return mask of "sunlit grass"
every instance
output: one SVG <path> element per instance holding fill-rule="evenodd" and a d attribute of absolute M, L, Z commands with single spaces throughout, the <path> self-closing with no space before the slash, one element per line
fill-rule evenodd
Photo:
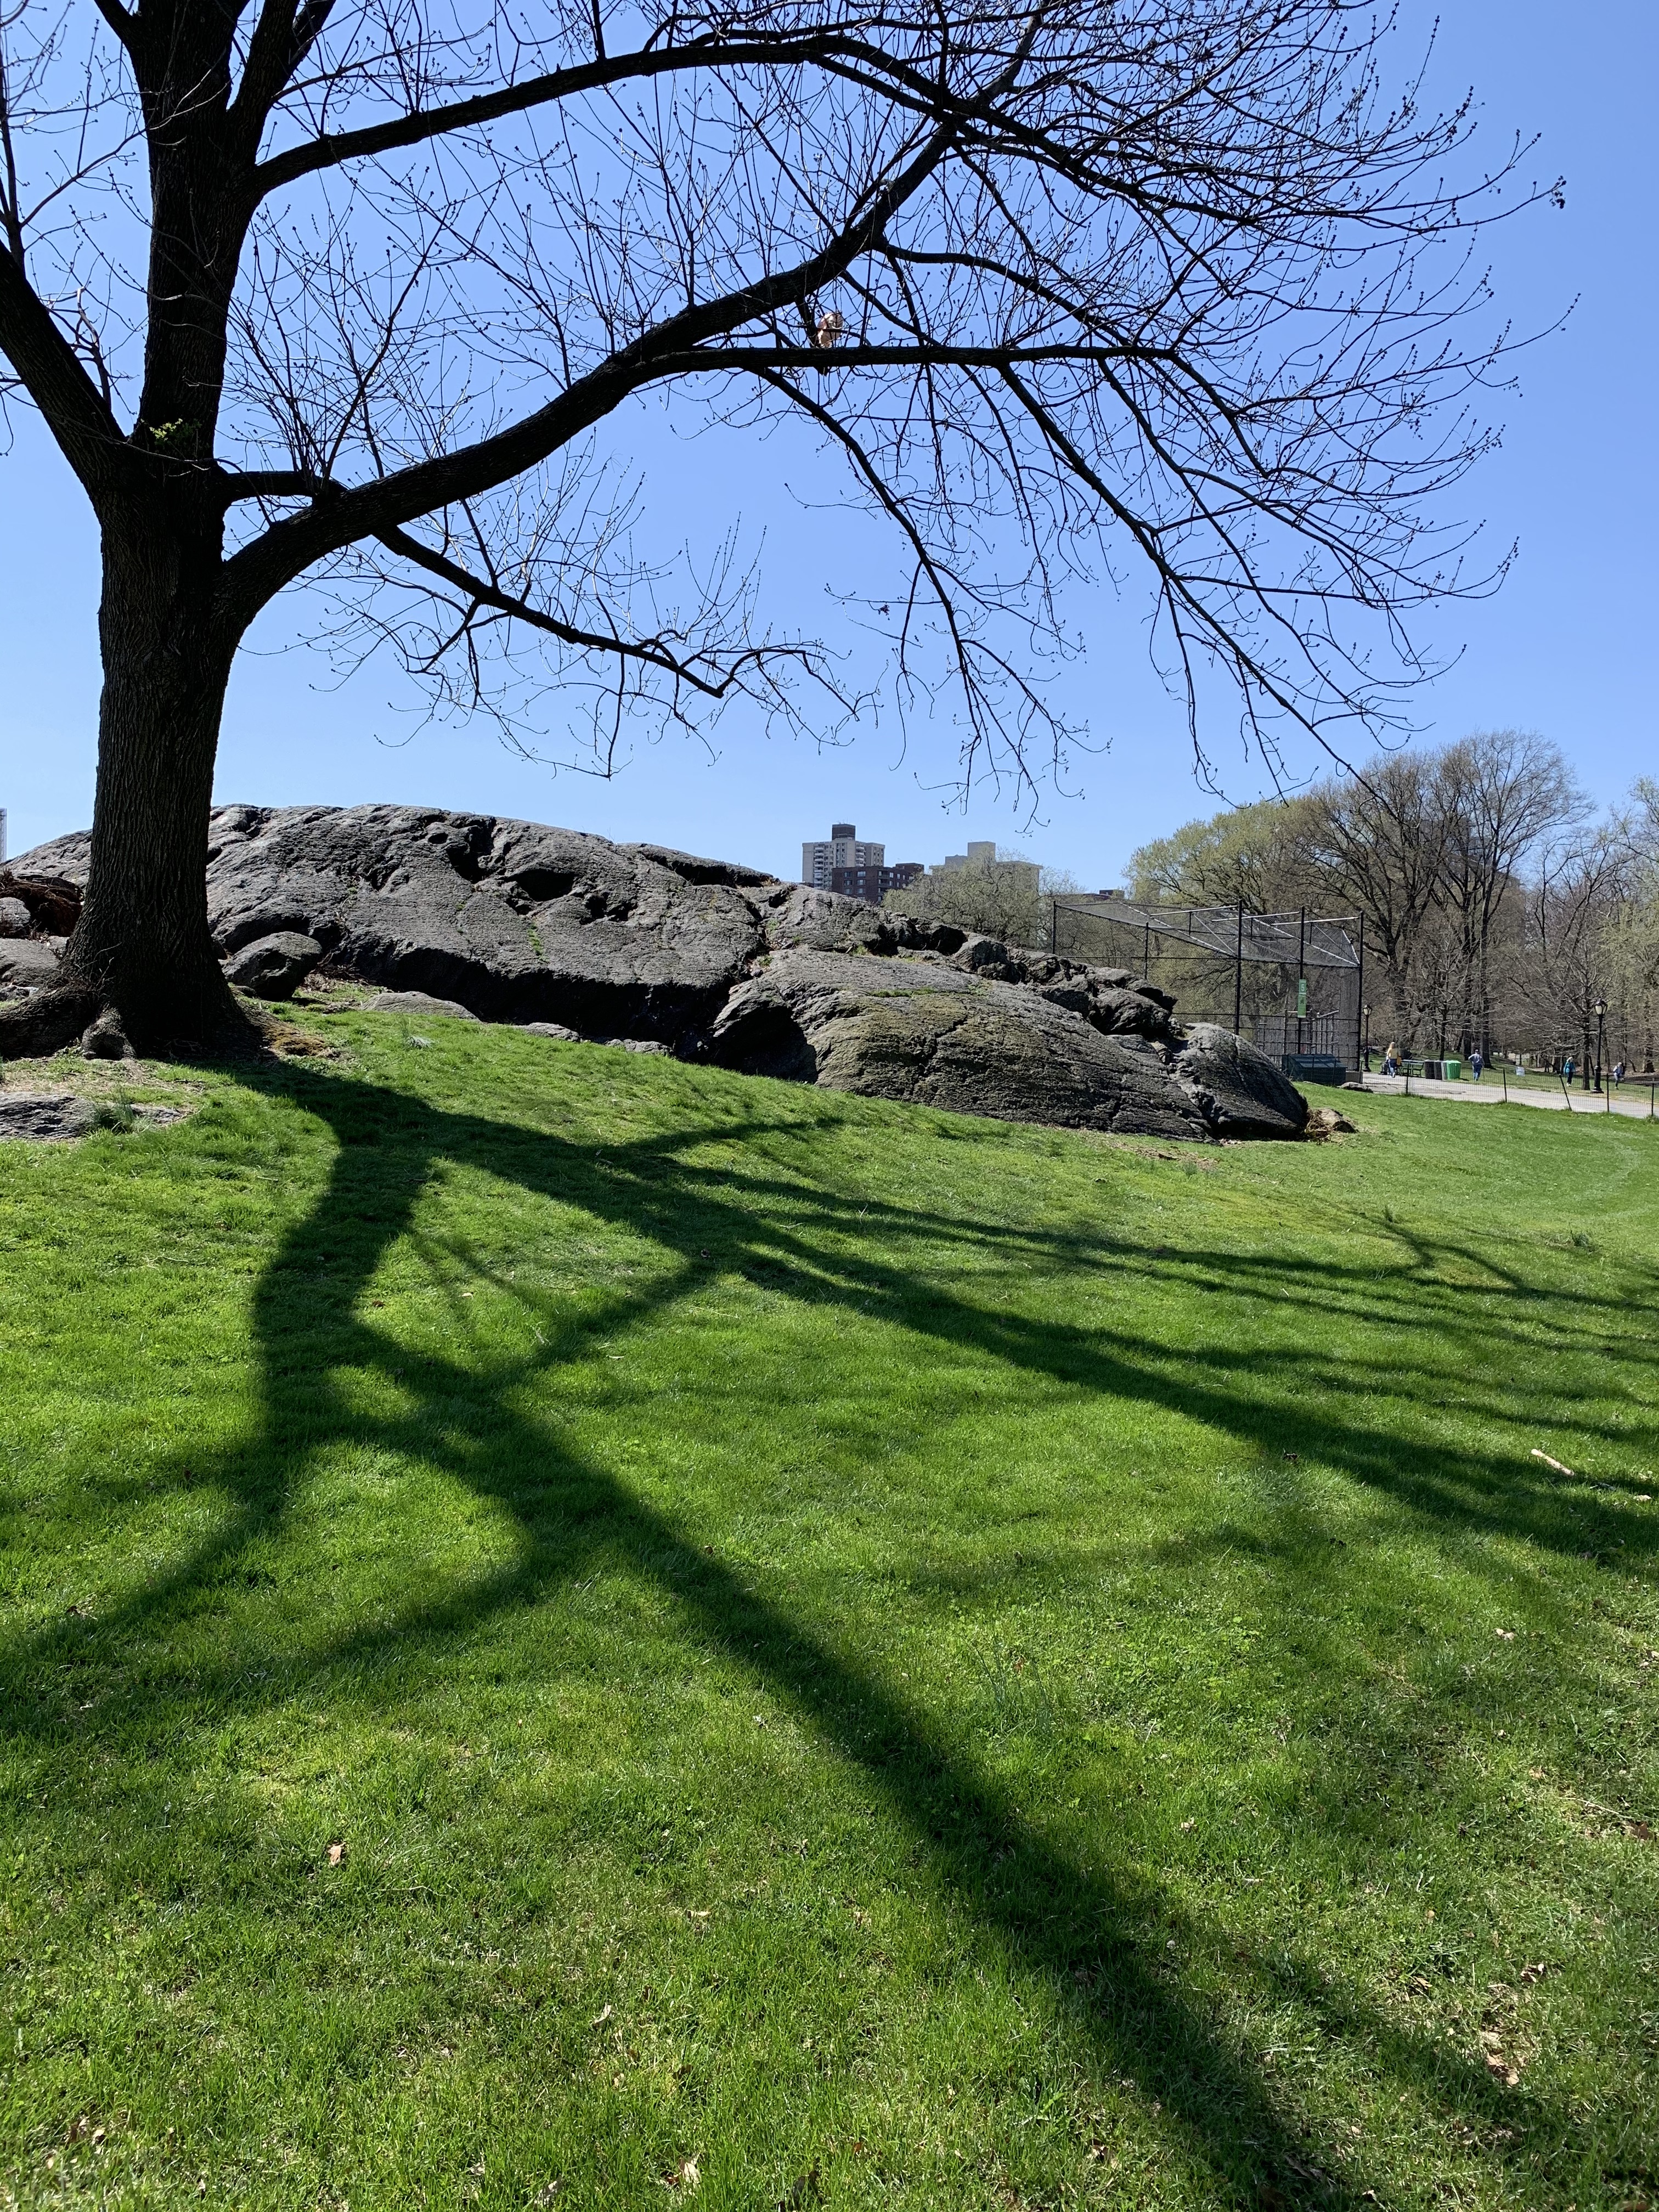
<path fill-rule="evenodd" d="M 456 1024 L 334 1017 L 335 1059 L 209 1078 L 201 1112 L 171 1130 L 0 1152 L 0 1325 L 5 1347 L 3 2168 L 18 2202 L 286 2205 L 978 2204 L 1632 2206 L 1659 2201 L 1655 1540 L 1659 1133 L 1638 1124 L 1367 1099 L 1340 1144 L 1191 1152 L 978 1122 Z"/>

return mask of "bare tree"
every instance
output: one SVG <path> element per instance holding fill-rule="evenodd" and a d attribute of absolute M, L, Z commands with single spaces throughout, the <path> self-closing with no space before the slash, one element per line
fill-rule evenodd
<path fill-rule="evenodd" d="M 1582 820 L 1589 808 L 1558 749 L 1534 734 L 1506 731 L 1477 734 L 1448 749 L 1438 762 L 1444 830 L 1439 903 L 1453 927 L 1448 998 L 1460 1002 L 1448 1008 L 1462 1044 L 1490 1052 L 1493 1005 L 1493 933 L 1504 902 L 1518 903 L 1524 867 L 1545 842 Z"/>
<path fill-rule="evenodd" d="M 1583 1088 L 1589 1088 L 1592 1050 L 1599 1030 L 1595 1008 L 1607 995 L 1612 977 L 1610 932 L 1628 895 L 1632 858 L 1628 823 L 1617 815 L 1552 842 L 1544 851 L 1529 898 L 1528 957 L 1522 979 L 1522 1007 L 1552 1052 L 1565 1045 L 1573 1048 Z"/>
<path fill-rule="evenodd" d="M 1547 842 L 1528 894 L 1526 957 L 1516 967 L 1514 1012 L 1545 1046 L 1574 1049 L 1587 1087 L 1590 1079 L 1593 1043 L 1602 1028 L 1595 1007 L 1605 1003 L 1607 1044 L 1612 1057 L 1627 1059 L 1636 1054 L 1650 1068 L 1659 1017 L 1659 788 L 1644 778 L 1633 787 L 1628 805 Z"/>
<path fill-rule="evenodd" d="M 888 892 L 883 904 L 892 912 L 946 923 L 1015 945 L 1031 946 L 1046 940 L 1048 920 L 1042 893 L 1071 886 L 1021 853 L 1000 848 L 993 858 L 970 857 L 962 865 L 933 869 L 902 890 Z"/>
<path fill-rule="evenodd" d="M 1620 1048 L 1626 1057 L 1637 1056 L 1645 1070 L 1651 1072 L 1659 1036 L 1659 783 L 1644 777 L 1633 787 L 1626 823 L 1629 858 L 1624 897 L 1609 923 L 1605 946 Z"/>
<path fill-rule="evenodd" d="M 1407 751 L 1372 759 L 1356 776 L 1325 787 L 1314 847 L 1326 866 L 1336 902 L 1352 905 L 1364 915 L 1379 995 L 1387 1006 L 1389 1020 L 1407 1046 L 1413 1042 L 1435 998 L 1433 932 L 1448 849 L 1447 789 L 1440 756 Z"/>
<path fill-rule="evenodd" d="M 532 15 L 480 0 L 9 0 L 0 79 L 0 349 L 90 501 L 101 532 L 103 687 L 90 880 L 58 991 L 0 1015 L 0 1050 L 54 1043 L 111 1004 L 138 1041 L 205 1035 L 237 1019 L 206 932 L 203 873 L 215 753 L 228 671 L 250 622 L 276 594 L 304 581 L 333 591 L 329 634 L 344 652 L 391 641 L 442 702 L 533 715 L 538 687 L 600 693 L 599 757 L 635 712 L 690 721 L 741 697 L 781 715 L 849 713 L 859 701 L 817 646 L 766 629 L 744 564 L 718 545 L 676 576 L 641 542 L 602 434 L 629 399 L 665 391 L 733 436 L 799 421 L 892 532 L 900 558 L 862 611 L 887 629 L 897 696 L 955 686 L 963 770 L 1035 775 L 1062 743 L 1036 676 L 1066 638 L 1067 582 L 1140 562 L 1157 597 L 1162 653 L 1196 716 L 1208 668 L 1231 680 L 1270 755 L 1287 720 L 1330 744 L 1388 718 L 1422 668 L 1404 625 L 1424 601 L 1484 587 L 1442 502 L 1488 442 L 1471 409 L 1506 342 L 1463 333 L 1486 296 L 1473 234 L 1488 215 L 1542 196 L 1520 182 L 1516 149 L 1483 174 L 1464 161 L 1468 111 L 1438 116 L 1384 82 L 1390 27 L 1351 0 L 698 0 L 684 11 L 570 0 Z"/>

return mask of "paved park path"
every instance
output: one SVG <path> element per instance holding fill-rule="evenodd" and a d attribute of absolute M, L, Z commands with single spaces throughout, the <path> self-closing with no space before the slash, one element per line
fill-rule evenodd
<path fill-rule="evenodd" d="M 1646 1079 L 1638 1085 L 1631 1079 L 1621 1092 L 1601 1095 L 1575 1091 L 1569 1096 L 1558 1083 L 1553 1088 L 1509 1085 L 1506 1103 L 1576 1113 L 1614 1114 L 1645 1121 L 1650 1117 L 1652 1095 Z M 1416 1077 L 1410 1078 L 1410 1095 L 1477 1103 L 1505 1103 L 1504 1079 L 1489 1070 L 1480 1082 L 1430 1080 Z M 1406 1079 L 1370 1074 L 1363 1079 L 1365 1090 L 1380 1094 L 1402 1095 L 1407 1090 Z"/>

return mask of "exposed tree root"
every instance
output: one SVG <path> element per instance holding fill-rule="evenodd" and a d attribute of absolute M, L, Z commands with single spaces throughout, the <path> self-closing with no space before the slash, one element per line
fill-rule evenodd
<path fill-rule="evenodd" d="M 24 1000 L 0 1004 L 0 1060 L 46 1057 L 84 1039 L 90 1057 L 121 1058 L 137 1053 L 154 1057 L 198 1056 L 235 1059 L 255 1055 L 264 1048 L 262 1034 L 215 973 L 218 988 L 200 993 L 199 1018 L 187 1025 L 133 1018 L 110 994 L 93 985 L 66 980 Z"/>
<path fill-rule="evenodd" d="M 95 989 L 74 982 L 51 987 L 30 998 L 0 1005 L 0 1060 L 46 1057 L 78 1039 L 106 1008 L 103 995 Z"/>

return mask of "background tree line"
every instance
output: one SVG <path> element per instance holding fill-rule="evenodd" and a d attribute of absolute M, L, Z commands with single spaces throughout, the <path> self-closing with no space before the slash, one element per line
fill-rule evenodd
<path fill-rule="evenodd" d="M 1017 849 L 1000 846 L 994 859 L 971 856 L 960 866 L 933 868 L 902 890 L 887 892 L 883 902 L 889 911 L 935 922 L 944 922 L 1017 945 L 1034 946 L 1048 943 L 1049 933 L 1048 902 L 1054 895 L 1075 895 L 1081 888 L 1069 873 L 1043 866 Z"/>
<path fill-rule="evenodd" d="M 1556 748 L 1534 735 L 1507 731 L 1478 734 L 1444 747 L 1387 753 L 1293 798 L 1229 809 L 1139 848 L 1130 860 L 1129 896 L 1145 902 L 1237 906 L 1255 913 L 1312 911 L 1364 917 L 1372 1038 L 1416 1051 L 1571 1053 L 1585 1066 L 1595 1045 L 1598 1001 L 1606 1003 L 1607 1053 L 1636 1066 L 1651 1066 L 1659 1030 L 1659 782 L 1639 780 L 1624 805 L 1596 815 Z"/>

